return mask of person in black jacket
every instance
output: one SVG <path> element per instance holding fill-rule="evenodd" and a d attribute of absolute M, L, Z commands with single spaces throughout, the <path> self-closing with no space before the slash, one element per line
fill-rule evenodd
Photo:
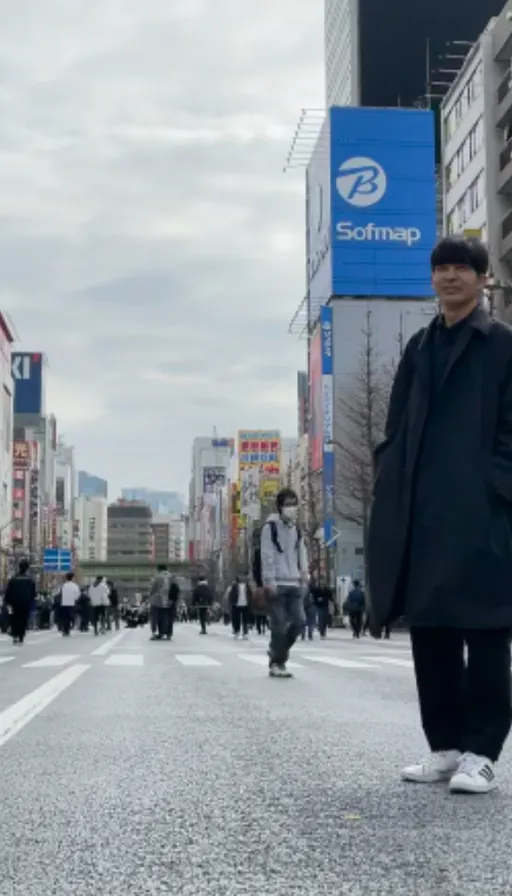
<path fill-rule="evenodd" d="M 109 631 L 111 628 L 113 620 L 116 629 L 114 630 L 119 631 L 120 627 L 119 597 L 117 589 L 112 580 L 107 580 L 107 584 L 109 588 L 109 604 L 108 625 Z"/>
<path fill-rule="evenodd" d="M 197 609 L 200 623 L 200 634 L 207 635 L 207 627 L 208 613 L 213 601 L 213 595 L 206 578 L 201 577 L 198 582 L 194 590 L 192 598 L 192 603 L 195 609 Z"/>
<path fill-rule="evenodd" d="M 23 644 L 27 630 L 30 612 L 37 595 L 35 582 L 28 572 L 30 563 L 26 560 L 22 560 L 19 564 L 18 574 L 10 579 L 7 585 L 5 596 L 5 602 L 11 611 L 11 632 L 14 644 Z"/>
<path fill-rule="evenodd" d="M 167 637 L 169 641 L 173 637 L 174 629 L 174 623 L 176 619 L 178 602 L 180 597 L 180 588 L 176 581 L 173 580 L 170 585 L 169 594 L 168 624 L 167 629 Z"/>
<path fill-rule="evenodd" d="M 331 588 L 321 582 L 312 586 L 311 591 L 311 596 L 317 612 L 317 622 L 319 633 L 321 638 L 325 640 L 329 621 L 329 614 L 333 593 Z"/>
<path fill-rule="evenodd" d="M 452 792 L 483 794 L 497 787 L 495 767 L 511 727 L 512 533 L 512 328 L 489 315 L 483 303 L 489 265 L 489 252 L 479 240 L 450 235 L 439 242 L 431 256 L 433 291 L 439 297 L 440 313 L 410 339 L 399 362 L 392 388 L 383 442 L 376 448 L 374 490 L 367 544 L 371 631 L 379 638 L 382 626 L 403 616 L 410 630 L 421 717 L 430 753 L 424 760 L 405 767 L 401 775 L 405 781 L 427 784 L 446 780 Z"/>

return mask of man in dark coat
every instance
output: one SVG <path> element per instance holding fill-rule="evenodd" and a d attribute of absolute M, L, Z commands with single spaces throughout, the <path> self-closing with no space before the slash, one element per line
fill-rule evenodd
<path fill-rule="evenodd" d="M 393 385 L 384 442 L 376 450 L 376 474 L 368 546 L 368 572 L 372 634 L 378 637 L 384 625 L 403 615 L 410 628 L 422 724 L 432 753 L 426 762 L 404 769 L 404 780 L 427 783 L 450 779 L 450 790 L 481 794 L 497 786 L 494 768 L 511 725 L 512 535 L 512 329 L 491 318 L 481 305 L 488 267 L 488 253 L 480 241 L 448 236 L 432 252 L 433 285 L 442 310 L 429 326 L 412 336 L 400 362 Z"/>
<path fill-rule="evenodd" d="M 35 583 L 29 573 L 29 562 L 25 560 L 20 560 L 18 574 L 9 579 L 5 595 L 5 604 L 11 609 L 11 631 L 14 644 L 23 644 L 27 630 L 30 612 L 35 601 L 37 593 Z"/>

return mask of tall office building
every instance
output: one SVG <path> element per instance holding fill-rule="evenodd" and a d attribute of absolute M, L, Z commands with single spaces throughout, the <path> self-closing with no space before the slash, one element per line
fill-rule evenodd
<path fill-rule="evenodd" d="M 78 496 L 88 498 L 108 498 L 108 482 L 102 478 L 82 470 L 78 471 Z"/>
<path fill-rule="evenodd" d="M 325 0 L 325 90 L 327 108 L 333 105 L 392 106 L 400 105 L 412 107 L 427 93 L 427 53 L 429 48 L 432 67 L 439 66 L 440 55 L 447 52 L 446 44 L 450 41 L 475 41 L 486 25 L 490 17 L 499 13 L 504 0 L 431 0 L 427 3 L 405 3 L 401 0 Z M 441 68 L 453 68 L 448 63 Z"/>
<path fill-rule="evenodd" d="M 148 505 L 154 514 L 168 514 L 172 515 L 181 514 L 184 509 L 184 500 L 182 495 L 174 491 L 149 489 L 145 487 L 131 487 L 122 489 L 121 496 L 124 501 L 131 501 L 142 502 Z"/>
<path fill-rule="evenodd" d="M 79 496 L 74 502 L 74 526 L 76 551 L 79 560 L 84 561 L 106 562 L 107 558 L 107 502 L 105 497 L 91 497 Z"/>
<path fill-rule="evenodd" d="M 108 562 L 132 561 L 135 563 L 152 561 L 154 552 L 153 547 L 153 535 L 151 527 L 152 516 L 150 507 L 146 504 L 130 503 L 121 501 L 108 506 L 107 551 Z"/>

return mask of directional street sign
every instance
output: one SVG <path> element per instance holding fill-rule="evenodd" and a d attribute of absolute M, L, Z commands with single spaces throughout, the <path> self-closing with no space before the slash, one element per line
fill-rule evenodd
<path fill-rule="evenodd" d="M 43 569 L 47 572 L 61 572 L 65 573 L 71 571 L 72 567 L 72 552 L 68 549 L 48 548 L 44 550 L 43 561 Z"/>

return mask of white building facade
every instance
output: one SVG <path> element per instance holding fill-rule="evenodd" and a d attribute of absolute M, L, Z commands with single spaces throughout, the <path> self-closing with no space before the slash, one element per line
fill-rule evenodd
<path fill-rule="evenodd" d="M 13 519 L 12 491 L 13 481 L 12 449 L 13 437 L 13 384 L 11 362 L 11 349 L 13 341 L 13 336 L 5 316 L 0 313 L 0 387 L 1 391 L 0 414 L 0 545 L 5 548 L 10 547 L 11 539 L 11 523 Z"/>
<path fill-rule="evenodd" d="M 107 499 L 99 497 L 91 498 L 82 496 L 75 499 L 74 504 L 74 517 L 75 547 L 77 555 L 79 561 L 107 562 Z"/>
<path fill-rule="evenodd" d="M 67 549 L 72 549 L 74 540 L 73 531 L 73 522 L 75 495 L 75 479 L 74 448 L 59 441 L 55 457 L 55 503 L 56 525 L 56 536 L 57 546 Z"/>
<path fill-rule="evenodd" d="M 512 104 L 512 25 L 506 14 L 512 11 L 512 5 L 498 17 L 492 20 L 468 54 L 441 107 L 441 124 L 443 187 L 443 218 L 444 232 L 450 234 L 463 233 L 481 238 L 489 246 L 492 274 L 495 282 L 510 283 L 512 275 Z"/>
<path fill-rule="evenodd" d="M 359 0 L 325 0 L 324 19 L 325 90 L 326 107 L 329 108 L 334 105 L 357 105 L 359 101 L 359 81 L 358 14 Z"/>

